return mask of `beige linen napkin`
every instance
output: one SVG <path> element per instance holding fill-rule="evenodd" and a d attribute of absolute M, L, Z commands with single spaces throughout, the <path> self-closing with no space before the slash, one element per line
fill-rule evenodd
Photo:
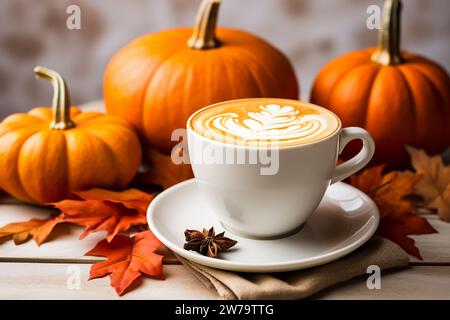
<path fill-rule="evenodd" d="M 216 291 L 223 299 L 303 299 L 331 286 L 348 280 L 360 275 L 367 274 L 367 266 L 376 265 L 382 269 L 386 269 L 408 265 L 408 255 L 397 245 L 386 239 L 375 236 L 363 246 L 352 253 L 338 260 L 325 265 L 308 269 L 290 272 L 269 274 L 247 273 L 236 273 L 203 266 L 178 257 L 183 264 L 207 287 Z"/>

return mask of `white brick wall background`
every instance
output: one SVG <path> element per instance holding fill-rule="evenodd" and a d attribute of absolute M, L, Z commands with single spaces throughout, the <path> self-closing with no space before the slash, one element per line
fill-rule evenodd
<path fill-rule="evenodd" d="M 49 85 L 35 79 L 32 70 L 35 65 L 39 64 L 53 68 L 61 72 L 69 82 L 73 103 L 81 103 L 101 97 L 102 75 L 108 60 L 115 51 L 138 35 L 167 28 L 192 25 L 200 0 L 24 0 L 0 0 L 0 118 L 14 112 L 25 111 L 33 106 L 48 105 L 51 100 L 51 89 Z M 301 85 L 302 99 L 308 99 L 311 83 L 319 69 L 331 59 L 351 50 L 375 45 L 378 32 L 366 29 L 367 7 L 372 4 L 383 5 L 383 0 L 222 0 L 219 25 L 241 28 L 265 38 L 286 53 L 295 66 Z M 403 48 L 432 58 L 450 71 L 450 0 L 404 0 L 403 23 Z M 70 3 L 81 6 L 82 27 L 80 31 L 66 29 L 66 8 Z"/>

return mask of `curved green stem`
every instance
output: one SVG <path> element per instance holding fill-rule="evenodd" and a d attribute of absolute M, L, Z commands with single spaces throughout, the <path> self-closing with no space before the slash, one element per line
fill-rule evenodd
<path fill-rule="evenodd" d="M 405 61 L 404 60 L 400 52 L 401 22 L 401 14 L 402 4 L 400 0 L 386 0 L 383 11 L 382 28 L 379 34 L 379 44 L 377 49 L 372 56 L 372 61 L 388 66 L 397 65 Z"/>
<path fill-rule="evenodd" d="M 33 69 L 38 78 L 50 80 L 53 86 L 54 93 L 53 94 L 53 100 L 52 104 L 53 114 L 53 120 L 51 124 L 51 128 L 55 130 L 64 130 L 69 129 L 75 127 L 75 124 L 71 121 L 70 116 L 70 101 L 68 89 L 66 84 L 64 80 L 60 74 L 53 70 L 44 67 L 38 66 Z"/>

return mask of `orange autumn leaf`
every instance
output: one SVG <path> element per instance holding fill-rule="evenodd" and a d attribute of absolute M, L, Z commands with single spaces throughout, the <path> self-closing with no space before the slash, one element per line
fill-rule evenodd
<path fill-rule="evenodd" d="M 84 200 L 103 200 L 115 203 L 121 204 L 129 209 L 133 209 L 138 210 L 145 213 L 150 203 L 153 199 L 153 195 L 151 195 L 136 189 L 130 189 L 120 192 L 113 191 L 102 189 L 96 188 L 88 191 L 81 191 L 74 193 Z"/>
<path fill-rule="evenodd" d="M 380 224 L 376 233 L 389 239 L 397 244 L 410 254 L 422 260 L 419 250 L 414 244 L 414 240 L 408 237 L 408 235 L 417 234 L 428 234 L 437 232 L 428 222 L 425 218 L 416 215 L 416 210 L 411 202 L 404 198 L 408 195 L 412 194 L 415 186 L 422 177 L 411 173 L 403 173 L 395 171 L 383 174 L 384 166 L 377 166 L 365 170 L 361 173 L 350 178 L 351 184 L 369 195 L 378 206 L 380 213 Z"/>
<path fill-rule="evenodd" d="M 411 161 L 416 173 L 422 176 L 422 179 L 415 185 L 414 190 L 415 193 L 423 197 L 426 206 L 436 209 L 440 218 L 445 221 L 450 222 L 450 166 L 445 166 L 443 162 L 442 157 L 438 155 L 431 157 L 426 154 L 425 151 L 416 149 L 412 147 L 407 147 L 407 150 L 411 157 Z"/>
<path fill-rule="evenodd" d="M 86 227 L 80 237 L 82 239 L 92 232 L 103 231 L 107 231 L 107 241 L 111 241 L 118 233 L 128 231 L 132 226 L 139 225 L 143 225 L 147 223 L 146 216 L 146 210 L 153 198 L 153 196 L 135 189 L 131 189 L 120 192 L 111 191 L 100 189 L 92 189 L 92 190 L 74 193 L 83 200 L 65 200 L 52 204 L 64 214 L 64 221 L 80 225 Z"/>
<path fill-rule="evenodd" d="M 52 216 L 46 219 L 32 219 L 28 221 L 22 222 L 17 222 L 8 224 L 0 228 L 0 243 L 8 240 L 12 238 L 15 244 L 18 245 L 28 241 L 32 237 L 38 246 L 45 242 L 57 224 L 64 222 L 64 221 L 61 215 L 55 215 L 57 216 Z"/>
<path fill-rule="evenodd" d="M 155 253 L 155 251 L 162 248 L 163 244 L 153 235 L 151 231 L 144 231 L 131 238 L 123 235 L 118 235 L 109 242 L 102 240 L 91 250 L 84 255 L 91 256 L 107 257 L 105 261 L 95 263 L 91 268 L 89 280 L 110 275 L 111 280 L 111 284 L 119 295 L 122 295 L 132 284 L 137 285 L 137 281 L 141 280 L 142 273 L 162 279 L 163 275 L 162 262 L 163 256 Z"/>

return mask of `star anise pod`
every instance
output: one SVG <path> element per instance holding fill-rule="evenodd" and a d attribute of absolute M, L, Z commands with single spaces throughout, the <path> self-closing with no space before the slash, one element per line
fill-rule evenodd
<path fill-rule="evenodd" d="M 219 252 L 223 252 L 234 246 L 238 242 L 224 236 L 225 231 L 216 235 L 213 226 L 209 231 L 203 228 L 203 231 L 195 230 L 188 230 L 184 231 L 186 243 L 184 245 L 184 249 L 189 250 L 195 251 L 201 254 L 212 258 L 216 257 Z"/>

